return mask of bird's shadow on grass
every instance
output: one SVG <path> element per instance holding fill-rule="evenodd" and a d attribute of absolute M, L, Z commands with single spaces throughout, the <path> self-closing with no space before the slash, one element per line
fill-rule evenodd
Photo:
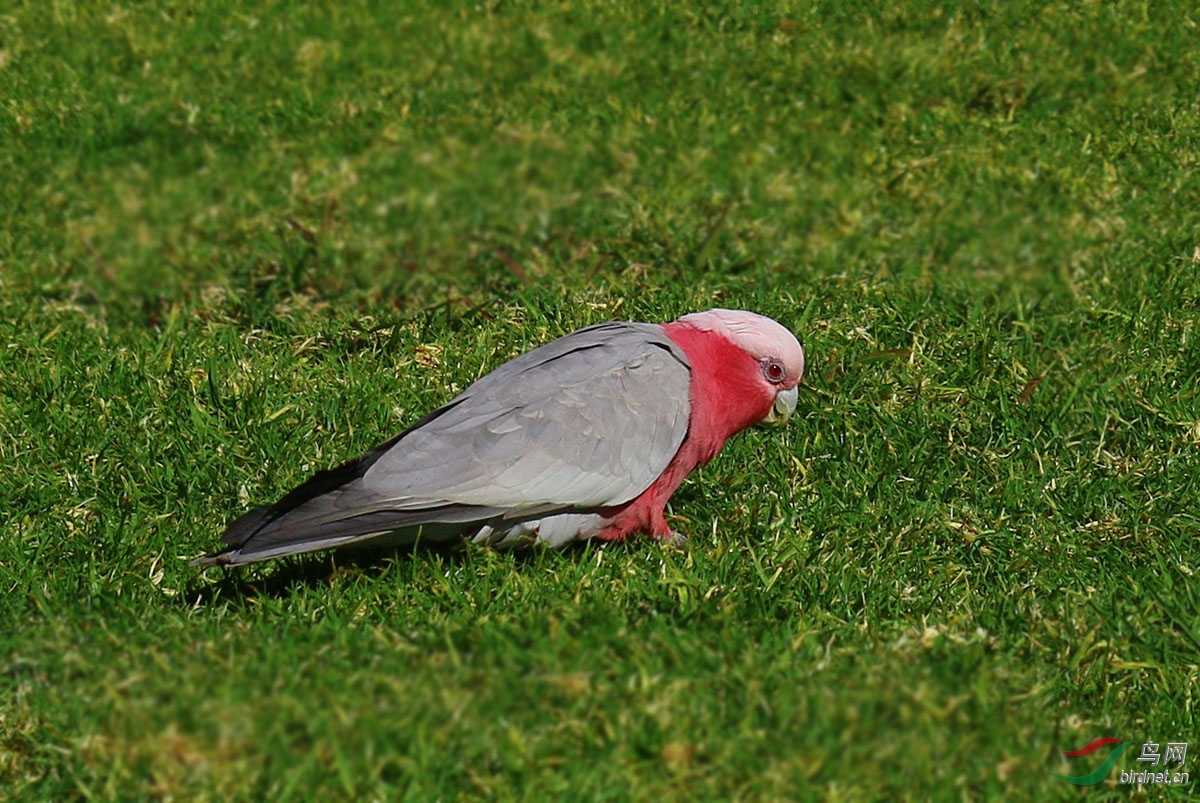
<path fill-rule="evenodd" d="M 400 563 L 437 559 L 444 565 L 456 566 L 473 559 L 473 553 L 489 549 L 485 546 L 465 544 L 410 547 L 345 549 L 298 556 L 246 566 L 211 568 L 196 577 L 184 593 L 177 598 L 181 604 L 193 609 L 207 607 L 220 601 L 244 601 L 256 599 L 282 599 L 298 589 L 332 585 L 342 579 L 350 577 L 377 579 Z M 512 552 L 513 559 L 522 565 L 536 560 L 548 547 L 535 546 Z M 600 547 L 584 542 L 578 542 L 557 550 L 560 554 L 581 553 Z M 220 571 L 220 578 L 214 582 L 206 579 L 215 571 Z"/>

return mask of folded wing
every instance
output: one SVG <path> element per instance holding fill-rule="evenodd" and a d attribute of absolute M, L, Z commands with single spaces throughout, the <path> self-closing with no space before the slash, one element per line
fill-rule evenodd
<path fill-rule="evenodd" d="M 657 325 L 615 322 L 580 330 L 510 361 L 473 384 L 451 402 L 426 416 L 410 429 L 356 461 L 317 475 L 272 506 L 253 511 L 232 524 L 224 537 L 230 549 L 198 563 L 239 563 L 376 539 L 398 530 L 421 530 L 424 537 L 452 537 L 490 523 L 539 517 L 558 512 L 617 506 L 638 497 L 665 470 L 686 436 L 690 411 L 690 370 L 685 356 Z"/>

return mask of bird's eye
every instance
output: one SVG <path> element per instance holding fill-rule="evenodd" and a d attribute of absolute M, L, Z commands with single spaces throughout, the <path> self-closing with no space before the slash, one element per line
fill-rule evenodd
<path fill-rule="evenodd" d="M 768 359 L 762 361 L 762 370 L 765 377 L 768 381 L 774 384 L 778 384 L 784 380 L 786 376 L 786 369 L 781 361 L 773 359 Z"/>

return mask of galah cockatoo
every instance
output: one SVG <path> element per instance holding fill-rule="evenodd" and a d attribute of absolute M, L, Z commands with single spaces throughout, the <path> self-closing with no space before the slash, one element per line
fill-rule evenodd
<path fill-rule="evenodd" d="M 715 309 L 687 315 L 669 324 L 610 322 L 581 329 L 503 364 L 407 430 L 358 459 L 317 474 L 272 505 L 250 511 L 232 523 L 223 536 L 225 550 L 193 561 L 193 565 L 237 565 L 280 556 L 351 545 L 384 545 L 464 539 L 507 547 L 536 542 L 558 546 L 580 538 L 622 539 L 638 531 L 666 540 L 676 538 L 663 515 L 668 500 L 690 471 L 714 458 L 729 437 L 759 422 L 785 421 L 794 411 L 804 366 L 804 352 L 792 333 L 772 319 L 745 311 Z"/>

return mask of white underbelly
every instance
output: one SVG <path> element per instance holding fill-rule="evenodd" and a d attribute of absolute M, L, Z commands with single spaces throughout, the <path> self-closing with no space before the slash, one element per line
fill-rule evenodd
<path fill-rule="evenodd" d="M 510 548 L 535 542 L 551 547 L 560 547 L 572 541 L 591 538 L 603 529 L 607 520 L 598 514 L 557 514 L 540 519 L 523 521 L 507 527 L 503 525 L 486 525 L 469 540 L 475 543 L 486 543 L 499 548 Z"/>

